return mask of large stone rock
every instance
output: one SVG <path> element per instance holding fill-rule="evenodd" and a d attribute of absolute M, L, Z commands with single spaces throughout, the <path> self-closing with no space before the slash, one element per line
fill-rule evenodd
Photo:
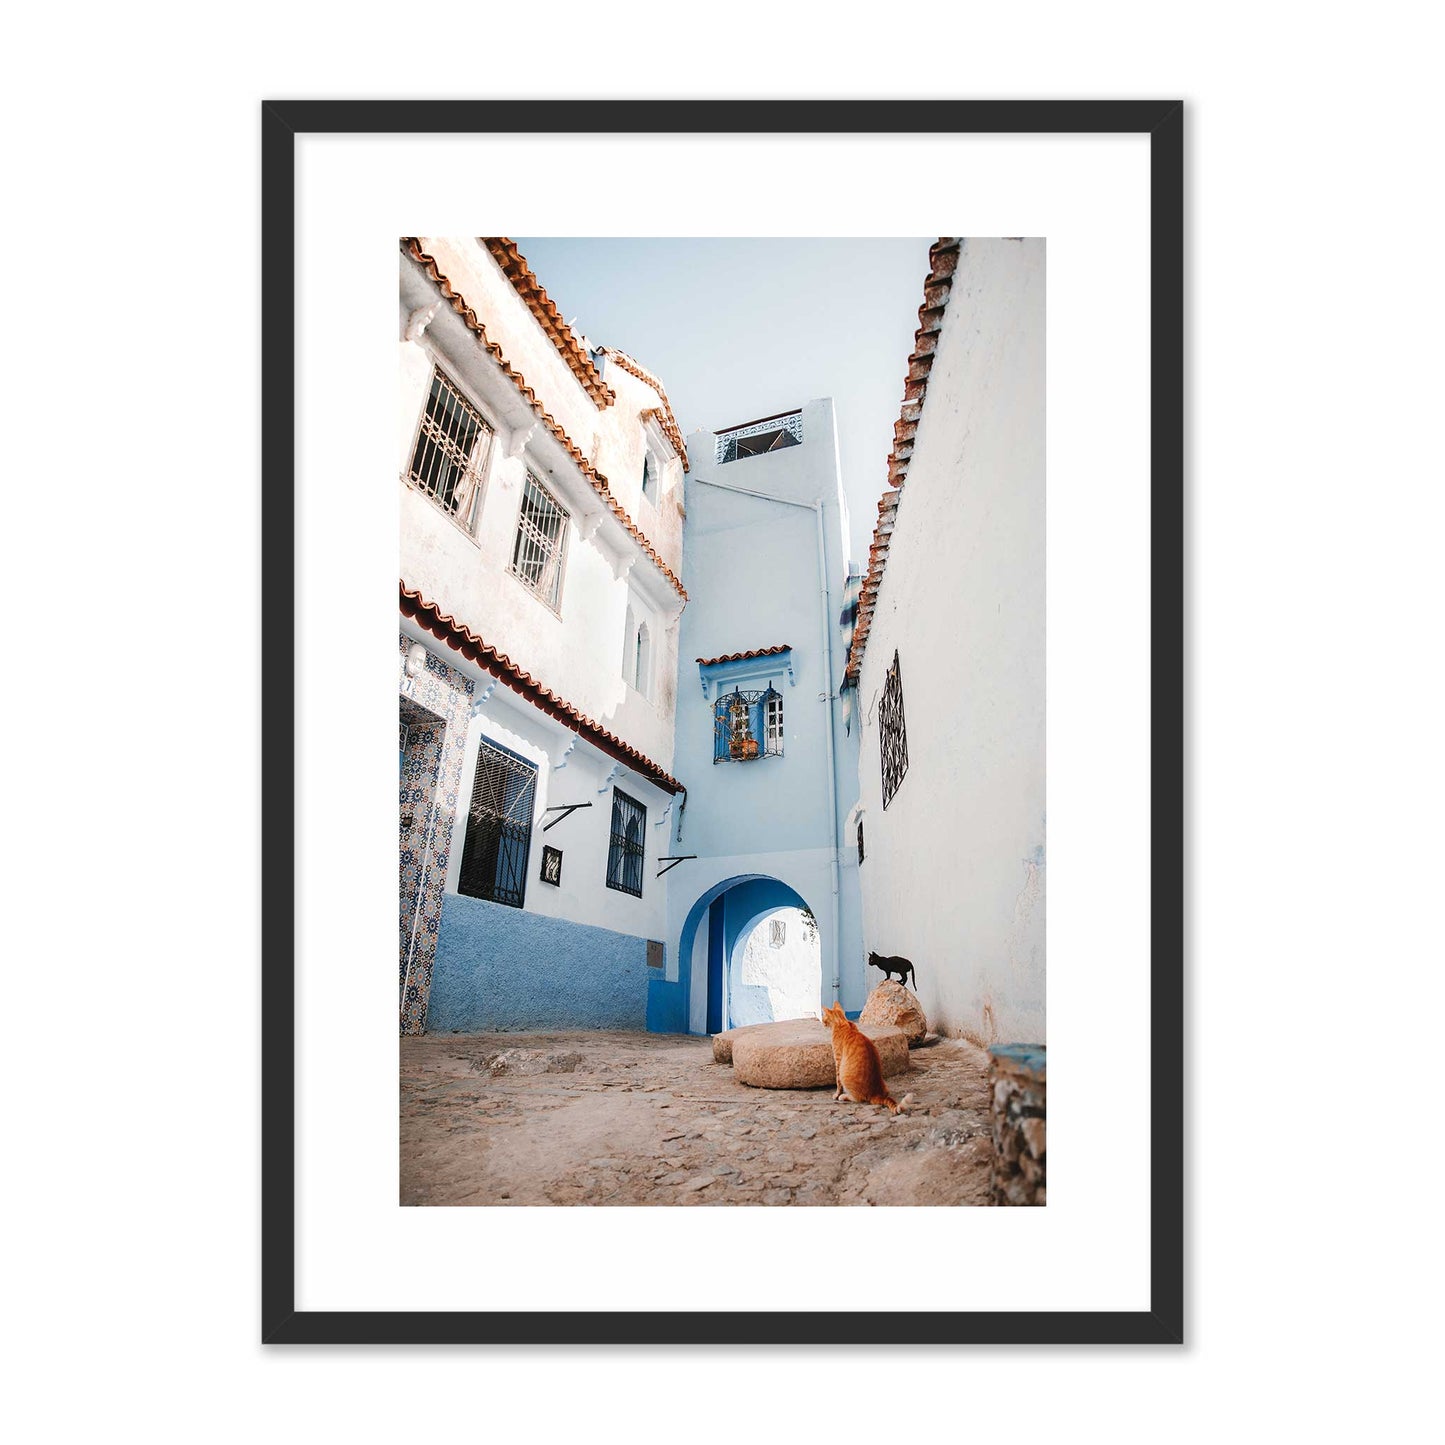
<path fill-rule="evenodd" d="M 757 1087 L 794 1089 L 836 1086 L 831 1036 L 820 1020 L 800 1019 L 754 1026 L 734 1031 L 731 1050 L 735 1076 L 740 1082 Z M 878 1048 L 885 1078 L 909 1069 L 907 1036 L 900 1029 L 887 1025 L 859 1025 Z"/>
<path fill-rule="evenodd" d="M 739 1026 L 712 1036 L 713 1056 L 716 1063 L 730 1065 L 733 1061 L 733 1044 L 735 1039 L 760 1029 L 770 1028 L 775 1025 L 767 1023 Z"/>
<path fill-rule="evenodd" d="M 914 994 L 900 983 L 889 980 L 878 985 L 867 998 L 859 1020 L 860 1025 L 867 1024 L 890 1025 L 901 1029 L 907 1037 L 911 1048 L 923 1041 L 927 1031 L 927 1019 L 919 1001 Z"/>

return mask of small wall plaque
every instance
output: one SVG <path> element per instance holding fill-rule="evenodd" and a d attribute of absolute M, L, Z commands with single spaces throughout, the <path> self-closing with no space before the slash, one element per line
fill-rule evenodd
<path fill-rule="evenodd" d="M 556 886 L 560 886 L 562 865 L 562 851 L 549 845 L 543 845 L 540 880 Z"/>

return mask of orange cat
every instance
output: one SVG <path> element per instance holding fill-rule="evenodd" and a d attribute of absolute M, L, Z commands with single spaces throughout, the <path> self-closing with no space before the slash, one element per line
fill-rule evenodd
<path fill-rule="evenodd" d="M 847 1019 L 841 1004 L 835 1004 L 823 1011 L 821 1020 L 830 1032 L 835 1062 L 836 1091 L 835 1102 L 845 1097 L 855 1102 L 884 1105 L 893 1113 L 899 1113 L 900 1105 L 889 1093 L 883 1078 L 880 1057 L 876 1046 L 856 1025 Z"/>

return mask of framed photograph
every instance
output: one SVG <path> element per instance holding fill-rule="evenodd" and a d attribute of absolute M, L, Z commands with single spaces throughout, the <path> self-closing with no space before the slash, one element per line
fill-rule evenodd
<path fill-rule="evenodd" d="M 272 102 L 263 106 L 264 471 L 263 1339 L 269 1343 L 1182 1343 L 1185 1334 L 1182 1019 L 1183 107 L 1177 102 Z M 399 771 L 382 767 L 395 716 Z"/>

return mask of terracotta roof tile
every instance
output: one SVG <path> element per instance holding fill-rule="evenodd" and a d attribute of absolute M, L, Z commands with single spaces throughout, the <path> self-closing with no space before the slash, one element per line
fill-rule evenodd
<path fill-rule="evenodd" d="M 521 297 L 599 410 L 608 406 L 615 400 L 615 394 L 605 383 L 586 350 L 549 297 L 511 239 L 503 237 L 478 237 L 479 243 L 486 248 Z"/>
<path fill-rule="evenodd" d="M 655 390 L 661 401 L 659 424 L 683 462 L 684 472 L 690 469 L 685 445 L 661 381 L 624 352 L 610 347 L 602 347 L 603 353 L 622 369 L 637 377 Z"/>
<path fill-rule="evenodd" d="M 792 650 L 789 644 L 782 644 L 774 646 L 732 653 L 710 658 L 696 658 L 697 663 L 705 666 L 734 661 L 773 655 Z"/>
<path fill-rule="evenodd" d="M 930 273 L 926 279 L 913 350 L 908 362 L 899 420 L 894 426 L 894 447 L 887 460 L 887 484 L 892 490 L 885 492 L 878 505 L 879 517 L 870 547 L 868 568 L 859 593 L 857 617 L 844 676 L 846 683 L 857 685 L 881 582 L 886 566 L 902 488 L 906 480 L 938 340 L 962 246 L 958 238 L 942 237 L 930 249 Z"/>
<path fill-rule="evenodd" d="M 400 609 L 403 615 L 414 619 L 441 642 L 480 665 L 536 707 L 572 727 L 602 751 L 673 794 L 684 790 L 679 782 L 650 759 L 553 692 L 507 656 L 486 644 L 479 636 L 417 591 L 408 588 L 403 578 L 400 583 Z"/>
<path fill-rule="evenodd" d="M 423 250 L 417 237 L 405 237 L 402 243 L 407 252 L 427 273 L 499 367 L 516 386 L 533 411 L 564 448 L 595 491 L 685 602 L 688 595 L 683 585 L 610 491 L 605 476 L 597 470 L 561 426 L 545 409 L 521 373 L 508 363 L 499 346 L 488 338 L 483 324 L 475 311 L 446 275 L 441 273 L 434 258 Z"/>

